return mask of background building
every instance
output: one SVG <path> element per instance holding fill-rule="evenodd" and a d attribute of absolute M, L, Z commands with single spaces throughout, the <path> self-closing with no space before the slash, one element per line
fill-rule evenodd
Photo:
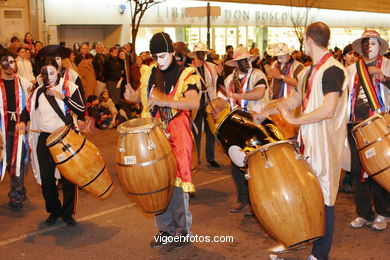
<path fill-rule="evenodd" d="M 130 41 L 131 15 L 129 2 L 122 0 L 11 0 L 1 3 L 2 28 L 1 43 L 7 41 L 13 33 L 22 37 L 27 30 L 31 31 L 35 39 L 39 39 L 51 44 L 66 40 L 68 47 L 77 42 L 100 40 L 107 46 L 112 46 L 118 43 L 123 44 Z M 267 45 L 281 41 L 287 42 L 290 46 L 299 49 L 299 43 L 294 32 L 291 17 L 304 14 L 307 9 L 289 6 L 211 2 L 211 6 L 221 6 L 221 16 L 211 18 L 211 48 L 217 49 L 217 53 L 224 54 L 226 45 L 237 46 L 241 44 L 250 48 L 254 42 L 260 50 L 265 50 Z M 206 22 L 206 17 L 185 17 L 185 7 L 205 6 L 207 1 L 168 0 L 164 3 L 156 5 L 148 10 L 141 24 L 137 40 L 137 52 L 147 50 L 151 36 L 156 32 L 163 31 L 169 33 L 174 41 L 183 41 L 188 43 L 191 48 L 194 43 L 200 40 L 206 42 L 207 35 Z M 337 47 L 343 47 L 355 39 L 359 38 L 365 29 L 377 29 L 385 40 L 390 40 L 390 14 L 369 12 L 332 10 L 312 8 L 309 13 L 309 23 L 316 21 L 322 21 L 328 24 L 332 29 L 330 48 Z M 122 4 L 126 6 L 125 10 L 118 8 Z M 4 26 L 10 22 L 12 20 L 12 26 Z"/>

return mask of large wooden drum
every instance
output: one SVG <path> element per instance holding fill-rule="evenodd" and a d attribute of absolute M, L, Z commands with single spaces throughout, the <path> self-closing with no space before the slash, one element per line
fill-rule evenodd
<path fill-rule="evenodd" d="M 177 168 L 175 157 L 170 144 L 157 119 L 145 118 L 136 118 L 123 123 L 117 129 L 120 134 L 117 150 L 117 166 L 119 179 L 126 188 L 129 195 L 146 214 L 159 214 L 164 212 L 168 206 L 173 191 Z"/>
<path fill-rule="evenodd" d="M 287 247 L 294 247 L 317 239 L 324 236 L 324 202 L 320 185 L 310 166 L 295 149 L 291 142 L 287 141 L 281 141 L 265 145 L 249 154 L 248 165 L 248 173 L 250 177 L 248 183 L 250 197 L 252 208 L 256 216 L 263 226 L 273 237 L 282 243 Z"/>
<path fill-rule="evenodd" d="M 217 98 L 213 100 L 207 105 L 206 110 L 207 116 L 207 120 L 210 130 L 213 135 L 215 135 L 217 129 L 220 124 L 224 119 L 230 112 L 230 103 L 222 98 L 218 97 Z"/>
<path fill-rule="evenodd" d="M 79 135 L 72 129 L 68 126 L 63 126 L 52 133 L 47 139 L 46 143 L 57 167 L 61 173 L 66 179 L 85 190 L 95 197 L 102 199 L 106 198 L 113 192 L 113 181 L 102 156 L 97 147 L 83 136 Z"/>
<path fill-rule="evenodd" d="M 390 193 L 390 116 L 386 113 L 382 113 L 374 115 L 356 126 L 352 130 L 356 143 L 362 165 L 371 178 L 375 180 L 380 185 Z"/>
<path fill-rule="evenodd" d="M 4 151 L 5 149 L 3 136 L 1 132 L 0 133 L 0 143 L 1 141 L 0 146 L 0 162 L 1 162 L 4 156 Z"/>

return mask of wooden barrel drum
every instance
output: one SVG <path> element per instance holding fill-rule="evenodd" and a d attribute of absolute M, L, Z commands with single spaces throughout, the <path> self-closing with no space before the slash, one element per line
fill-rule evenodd
<path fill-rule="evenodd" d="M 295 149 L 291 141 L 279 141 L 262 146 L 249 154 L 248 165 L 248 173 L 250 177 L 248 183 L 250 197 L 252 208 L 256 216 L 261 223 L 273 237 L 282 243 L 287 247 L 293 247 L 310 242 L 324 236 L 324 201 L 320 185 L 310 166 Z"/>
<path fill-rule="evenodd" d="M 120 135 L 117 148 L 117 166 L 119 179 L 126 188 L 129 195 L 146 214 L 159 214 L 165 211 L 168 206 L 173 191 L 177 167 L 175 157 L 170 144 L 157 119 L 145 118 L 138 118 L 127 121 L 121 124 L 118 128 Z"/>
<path fill-rule="evenodd" d="M 380 113 L 373 116 L 362 122 L 353 128 L 352 132 L 354 136 L 362 165 L 369 176 L 390 193 L 390 116 L 386 113 Z"/>
<path fill-rule="evenodd" d="M 95 197 L 102 199 L 106 198 L 113 192 L 113 182 L 104 160 L 97 147 L 83 136 L 79 135 L 72 129 L 68 126 L 64 126 L 51 133 L 47 139 L 46 143 L 57 167 L 61 173 L 66 179 L 85 190 Z"/>

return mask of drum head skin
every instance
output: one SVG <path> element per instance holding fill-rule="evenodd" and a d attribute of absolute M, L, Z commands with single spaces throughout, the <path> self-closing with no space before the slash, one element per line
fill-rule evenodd
<path fill-rule="evenodd" d="M 53 145 L 64 138 L 68 133 L 70 129 L 70 126 L 64 125 L 66 126 L 61 127 L 57 129 L 52 133 L 51 133 L 47 139 L 46 144 L 49 147 Z"/>
<path fill-rule="evenodd" d="M 245 162 L 246 153 L 238 146 L 234 145 L 228 149 L 228 155 L 231 160 L 236 166 L 241 167 L 239 168 L 245 167 L 246 163 Z"/>
<path fill-rule="evenodd" d="M 161 123 L 157 120 L 159 119 L 149 118 L 134 118 L 119 125 L 117 129 L 117 131 L 124 134 L 127 133 L 135 133 L 147 131 L 152 129 L 157 126 L 161 125 Z"/>

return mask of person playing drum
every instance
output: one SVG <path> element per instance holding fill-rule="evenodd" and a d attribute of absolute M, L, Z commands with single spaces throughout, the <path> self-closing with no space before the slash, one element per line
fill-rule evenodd
<path fill-rule="evenodd" d="M 227 66 L 235 67 L 232 73 L 226 78 L 224 82 L 226 93 L 229 99 L 231 109 L 240 108 L 246 111 L 253 111 L 258 112 L 262 109 L 266 102 L 266 98 L 267 80 L 265 74 L 260 69 L 252 68 L 252 61 L 259 55 L 251 55 L 245 47 L 238 47 L 233 54 L 233 59 L 226 62 Z M 236 186 L 238 195 L 237 202 L 230 210 L 231 213 L 237 213 L 245 210 L 248 215 L 252 215 L 249 200 L 248 185 L 243 171 L 240 170 L 237 166 L 232 163 L 231 166 L 231 173 Z"/>
<path fill-rule="evenodd" d="M 71 124 L 70 110 L 79 115 L 84 113 L 85 109 L 81 94 L 77 85 L 59 76 L 59 66 L 54 58 L 49 57 L 44 60 L 44 66 L 41 70 L 43 82 L 29 97 L 29 105 L 23 110 L 20 121 L 17 125 L 18 131 L 24 131 L 26 127 L 26 123 L 30 120 L 30 133 L 29 142 L 32 154 L 31 154 L 33 171 L 38 183 L 42 185 L 42 192 L 45 202 L 47 212 L 51 213 L 45 222 L 46 226 L 55 224 L 58 218 L 62 217 L 67 226 L 75 226 L 76 222 L 73 217 L 76 207 L 77 187 L 62 176 L 63 192 L 63 203 L 61 207 L 56 180 L 60 176 L 56 173 L 56 166 L 47 146 L 46 141 L 50 134 L 66 124 Z"/>
<path fill-rule="evenodd" d="M 288 48 L 288 45 L 285 43 L 278 43 L 273 45 L 268 49 L 267 53 L 272 56 L 276 56 L 277 60 L 273 63 L 272 63 L 270 71 L 271 81 L 269 91 L 270 99 L 277 99 L 283 97 L 287 97 L 290 92 L 292 88 L 296 89 L 298 82 L 298 74 L 303 70 L 304 66 L 299 62 L 293 59 L 290 54 L 293 50 Z"/>
<path fill-rule="evenodd" d="M 362 82 L 371 82 L 374 89 L 373 94 L 375 96 L 381 111 L 388 109 L 388 102 L 390 82 L 390 61 L 381 55 L 385 54 L 389 47 L 387 42 L 380 37 L 379 33 L 370 30 L 364 32 L 361 38 L 355 40 L 352 44 L 352 48 L 358 53 L 362 55 L 362 59 L 355 64 L 348 66 L 349 86 L 349 113 L 348 136 L 349 143 L 351 150 L 351 170 L 352 184 L 358 217 L 349 224 L 353 228 L 359 228 L 369 224 L 375 230 L 382 230 L 386 229 L 387 223 L 390 219 L 390 194 L 364 173 L 361 164 L 353 135 L 352 130 L 358 123 L 365 120 L 378 111 L 370 104 L 365 89 L 371 89 L 362 87 Z M 358 73 L 358 66 L 367 68 L 368 74 Z M 372 201 L 374 202 L 375 208 L 373 212 Z M 375 211 L 377 215 L 375 218 Z"/>
<path fill-rule="evenodd" d="M 124 96 L 126 100 L 137 103 L 142 102 L 144 108 L 141 115 L 143 117 L 152 117 L 160 119 L 172 145 L 173 151 L 177 161 L 177 168 L 175 186 L 170 202 L 166 211 L 162 214 L 156 215 L 156 225 L 159 230 L 159 232 L 152 241 L 150 245 L 152 248 L 161 247 L 169 244 L 170 249 L 178 249 L 186 246 L 190 243 L 185 237 L 191 235 L 190 229 L 192 221 L 192 216 L 189 210 L 189 193 L 195 191 L 191 176 L 192 140 L 190 125 L 190 110 L 195 110 L 199 108 L 199 95 L 198 95 L 200 83 L 195 71 L 192 67 L 184 68 L 183 66 L 179 66 L 173 56 L 173 51 L 172 40 L 168 34 L 162 32 L 154 35 L 150 42 L 150 50 L 154 58 L 157 62 L 157 66 L 151 66 L 141 77 L 141 86 L 135 91 L 127 84 Z M 173 243 L 173 236 L 177 237 Z"/>
<path fill-rule="evenodd" d="M 317 22 L 308 26 L 305 32 L 304 42 L 306 54 L 313 58 L 313 66 L 305 68 L 299 76 L 298 91 L 293 90 L 287 98 L 280 99 L 277 103 L 278 109 L 272 108 L 275 104 L 267 106 L 262 113 L 254 115 L 256 120 L 261 120 L 271 114 L 281 112 L 286 121 L 292 124 L 300 125 L 298 139 L 303 155 L 312 167 L 321 186 L 325 204 L 325 236 L 314 243 L 310 260 L 318 259 L 323 260 L 328 259 L 332 241 L 334 225 L 334 206 L 337 194 L 343 157 L 344 145 L 347 129 L 347 98 L 348 94 L 346 77 L 347 73 L 343 65 L 333 58 L 327 49 L 330 36 L 330 29 L 325 23 Z M 291 110 L 302 104 L 302 116 L 294 117 Z"/>
<path fill-rule="evenodd" d="M 205 45 L 201 42 L 197 42 L 194 46 L 193 52 L 189 53 L 188 56 L 193 59 L 191 64 L 200 78 L 201 85 L 200 104 L 199 108 L 196 112 L 196 115 L 194 120 L 193 133 L 196 141 L 198 161 L 200 158 L 202 131 L 202 127 L 203 125 L 206 136 L 206 157 L 207 161 L 212 167 L 219 168 L 219 164 L 214 160 L 215 150 L 215 137 L 211 131 L 206 118 L 207 118 L 206 107 L 210 102 L 216 98 L 217 92 L 217 80 L 222 81 L 223 86 L 223 77 L 221 76 L 222 72 L 222 68 L 217 67 L 215 64 L 205 61 L 206 56 L 209 51 Z"/>

